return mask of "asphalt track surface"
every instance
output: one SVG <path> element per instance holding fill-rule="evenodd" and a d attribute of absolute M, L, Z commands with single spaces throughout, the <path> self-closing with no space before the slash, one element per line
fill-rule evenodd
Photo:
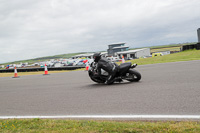
<path fill-rule="evenodd" d="M 168 63 L 161 64 L 143 65 L 136 68 L 141 74 L 142 78 L 140 82 L 130 82 L 116 83 L 112 85 L 97 84 L 90 80 L 86 71 L 78 71 L 52 74 L 47 76 L 39 75 L 22 76 L 19 78 L 14 78 L 8 77 L 0 78 L 0 116 L 46 116 L 95 115 L 196 115 L 200 116 L 200 60 L 196 61 L 192 61 Z"/>

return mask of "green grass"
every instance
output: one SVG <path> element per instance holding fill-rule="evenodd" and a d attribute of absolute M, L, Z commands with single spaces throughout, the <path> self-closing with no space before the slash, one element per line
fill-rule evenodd
<path fill-rule="evenodd" d="M 167 45 L 153 46 L 152 46 L 148 48 L 155 49 L 161 48 L 174 47 L 180 47 L 184 45 L 188 45 L 198 43 L 196 42 L 189 42 L 191 43 L 186 43 L 172 44 Z"/>
<path fill-rule="evenodd" d="M 185 43 L 173 44 L 163 45 L 153 46 L 143 47 L 135 48 L 131 48 L 131 50 L 135 49 L 144 48 L 157 49 L 167 48 L 172 47 L 180 47 L 184 45 L 188 45 L 198 43 L 196 42 L 191 42 L 189 43 Z"/>
<path fill-rule="evenodd" d="M 176 133 L 191 132 L 200 132 L 200 122 L 189 122 L 185 121 L 181 122 L 167 121 L 163 122 L 159 121 L 155 122 L 149 122 L 137 121 L 139 122 L 131 121 L 95 121 L 89 120 L 91 121 L 83 120 L 64 120 L 42 119 L 25 119 L 21 120 L 13 119 L 10 119 L 6 120 L 0 120 L 0 132 L 10 133 L 13 132 L 20 132 L 24 133 L 31 132 L 41 132 L 45 133 L 52 132 L 59 132 L 80 133 L 78 132 L 85 133 L 98 133 L 102 132 L 103 133 L 107 132 L 108 133 L 132 133 L 141 132 L 145 133 L 148 132 L 152 133 L 157 132 L 163 133 L 168 132 Z"/>
<path fill-rule="evenodd" d="M 185 51 L 177 53 L 161 56 L 155 57 L 154 57 L 139 59 L 137 59 L 131 60 L 132 63 L 137 63 L 139 65 L 153 64 L 160 63 L 174 62 L 183 61 L 198 60 L 200 60 L 200 50 L 187 50 L 189 51 Z M 130 61 L 126 61 L 129 62 L 130 62 Z"/>
<path fill-rule="evenodd" d="M 172 52 L 177 51 L 179 52 L 181 47 L 177 46 L 178 47 L 173 47 L 159 48 L 151 49 L 151 53 L 159 52 L 168 51 L 174 51 Z"/>

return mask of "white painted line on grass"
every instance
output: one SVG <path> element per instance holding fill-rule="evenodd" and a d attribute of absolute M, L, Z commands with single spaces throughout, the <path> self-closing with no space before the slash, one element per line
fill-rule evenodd
<path fill-rule="evenodd" d="M 60 115 L 58 116 L 0 116 L 0 119 L 30 119 L 34 118 L 49 119 L 196 119 L 200 120 L 200 115 Z"/>

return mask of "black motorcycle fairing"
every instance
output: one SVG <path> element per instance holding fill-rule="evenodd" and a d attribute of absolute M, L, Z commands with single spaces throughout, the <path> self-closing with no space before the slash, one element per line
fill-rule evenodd
<path fill-rule="evenodd" d="M 133 67 L 130 62 L 126 62 L 128 63 L 123 63 L 120 65 L 114 64 L 117 68 L 117 72 L 115 76 L 115 81 L 113 82 L 122 82 L 124 78 L 126 80 L 127 80 L 131 82 L 138 81 L 141 79 L 141 74 L 137 71 L 132 68 L 138 66 L 134 64 Z M 97 66 L 97 62 L 96 64 L 95 62 L 90 65 L 91 67 L 89 71 L 88 72 L 89 76 L 94 82 L 101 83 L 105 83 L 106 80 L 108 75 L 103 75 L 99 76 L 98 73 Z"/>
<path fill-rule="evenodd" d="M 99 77 L 98 75 L 94 75 L 94 72 L 90 70 L 87 72 L 89 73 L 89 77 L 95 82 L 100 83 L 104 83 L 106 79 L 106 77 Z"/>
<path fill-rule="evenodd" d="M 131 67 L 131 62 L 126 62 L 128 63 L 123 63 L 119 65 L 119 71 L 120 75 L 125 75 Z"/>

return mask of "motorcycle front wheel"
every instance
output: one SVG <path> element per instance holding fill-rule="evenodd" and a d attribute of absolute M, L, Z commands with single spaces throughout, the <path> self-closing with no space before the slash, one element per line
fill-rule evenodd
<path fill-rule="evenodd" d="M 140 80 L 141 79 L 141 75 L 137 70 L 133 69 L 129 69 L 128 74 L 127 72 L 128 75 L 126 79 L 127 80 L 131 82 L 136 82 Z"/>
<path fill-rule="evenodd" d="M 89 76 L 91 79 L 93 81 L 97 83 L 104 83 L 106 81 L 103 81 L 99 78 L 98 77 L 94 77 L 92 72 L 89 71 Z"/>

